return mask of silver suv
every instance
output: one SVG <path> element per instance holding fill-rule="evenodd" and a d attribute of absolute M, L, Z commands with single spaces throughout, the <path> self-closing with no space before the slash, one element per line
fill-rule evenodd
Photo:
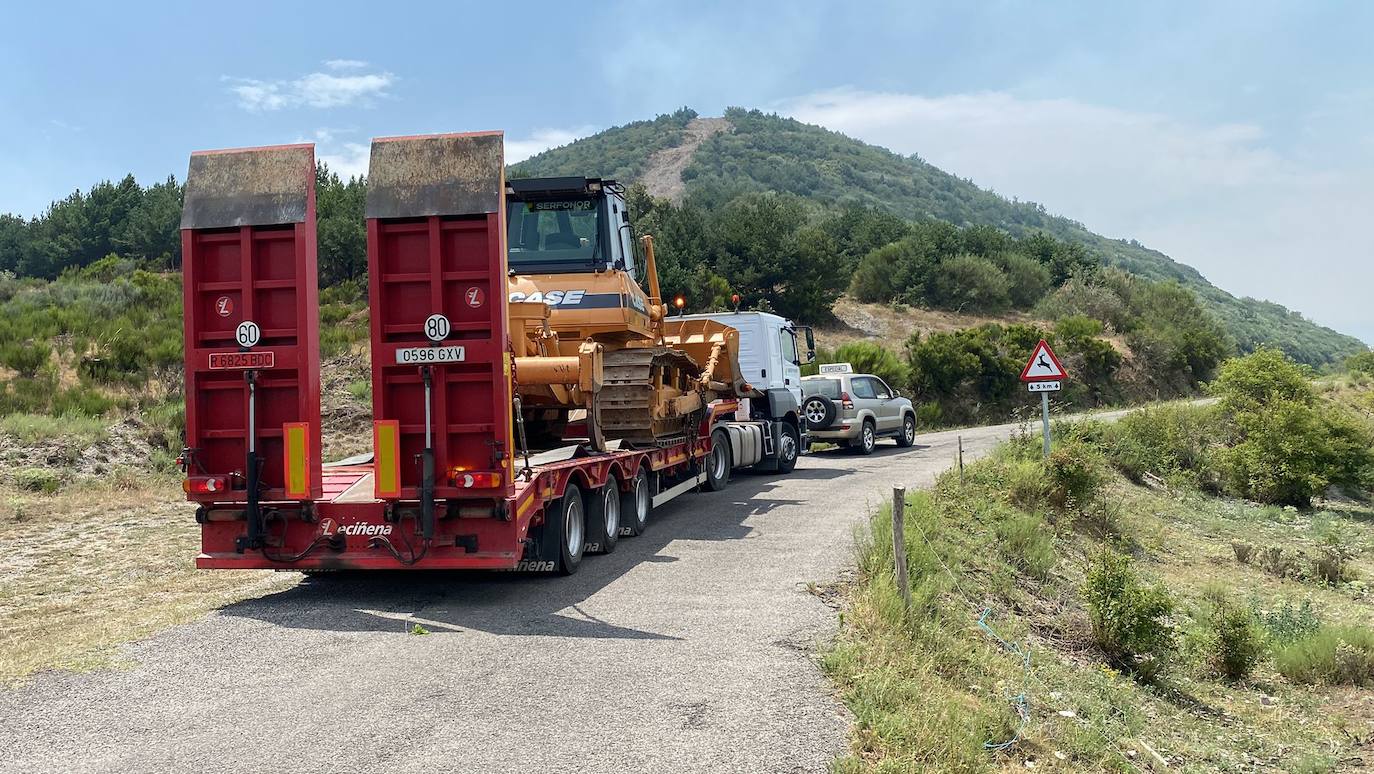
<path fill-rule="evenodd" d="M 879 437 L 893 437 L 901 448 L 914 445 L 916 430 L 916 418 L 913 404 L 875 375 L 853 373 L 848 364 L 828 364 L 821 366 L 822 374 L 801 378 L 803 398 L 801 408 L 807 423 L 811 440 L 836 442 L 861 454 L 871 454 Z"/>

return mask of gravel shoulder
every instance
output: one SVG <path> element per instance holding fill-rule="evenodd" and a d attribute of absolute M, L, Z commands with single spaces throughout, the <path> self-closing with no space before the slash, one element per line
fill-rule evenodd
<path fill-rule="evenodd" d="M 832 450 L 804 457 L 790 478 L 738 475 L 724 492 L 687 495 L 655 512 L 647 535 L 623 542 L 613 555 L 589 558 L 573 578 L 427 573 L 324 577 L 239 603 L 125 648 L 127 668 L 83 674 L 46 672 L 0 695 L 0 771 L 433 771 L 824 771 L 847 744 L 849 717 L 812 658 L 837 629 L 836 612 L 807 587 L 839 578 L 852 563 L 852 535 L 893 484 L 925 487 L 954 462 L 959 435 L 968 459 L 984 453 L 1016 428 L 1004 425 L 923 435 L 914 449 L 897 449 L 885 442 L 867 459 Z M 406 633 L 417 622 L 431 633 L 425 637 Z"/>

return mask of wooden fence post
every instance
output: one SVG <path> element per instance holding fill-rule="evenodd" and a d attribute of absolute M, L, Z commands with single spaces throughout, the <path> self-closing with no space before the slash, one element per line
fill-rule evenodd
<path fill-rule="evenodd" d="M 905 609 L 909 610 L 911 606 L 911 594 L 909 584 L 904 532 L 905 487 L 895 487 L 893 489 L 892 512 L 894 558 L 897 585 L 902 597 Z"/>

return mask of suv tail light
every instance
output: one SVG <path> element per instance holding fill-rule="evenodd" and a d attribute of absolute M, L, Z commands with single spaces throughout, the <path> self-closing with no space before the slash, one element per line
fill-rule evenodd
<path fill-rule="evenodd" d="M 854 409 L 854 404 L 851 398 L 847 392 L 842 392 L 840 396 L 841 404 L 843 409 L 850 410 Z"/>

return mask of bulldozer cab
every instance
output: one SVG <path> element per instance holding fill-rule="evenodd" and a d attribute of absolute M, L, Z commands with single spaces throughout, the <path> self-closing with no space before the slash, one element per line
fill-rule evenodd
<path fill-rule="evenodd" d="M 618 269 L 636 277 L 637 268 L 627 208 L 623 196 L 624 187 L 613 181 L 596 178 L 560 177 L 518 179 L 507 182 L 507 196 L 509 270 L 516 275 L 542 274 L 594 273 Z"/>

